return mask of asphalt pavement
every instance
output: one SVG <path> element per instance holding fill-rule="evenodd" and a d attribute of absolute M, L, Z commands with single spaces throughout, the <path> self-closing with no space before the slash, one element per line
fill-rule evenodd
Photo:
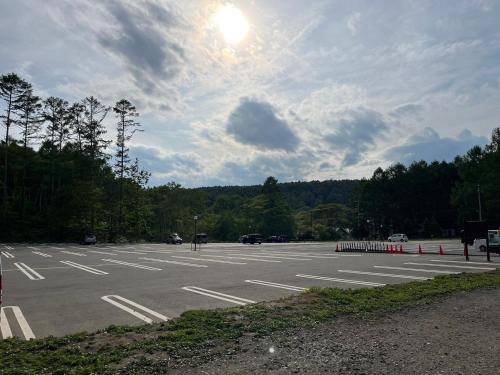
<path fill-rule="evenodd" d="M 462 246 L 458 240 L 411 242 L 403 244 L 405 254 L 335 252 L 337 243 L 299 243 L 251 245 L 214 243 L 201 246 L 201 250 L 193 251 L 191 245 L 143 244 L 122 245 L 104 244 L 85 246 L 74 244 L 0 244 L 3 272 L 3 300 L 0 318 L 1 338 L 16 336 L 27 339 L 34 337 L 57 336 L 84 331 L 93 331 L 113 325 L 131 325 L 163 321 L 175 317 L 188 310 L 235 306 L 262 301 L 278 299 L 314 286 L 349 288 L 377 287 L 389 284 L 423 280 L 439 275 L 457 272 L 480 272 L 500 267 L 500 257 L 492 254 L 492 262 L 488 263 L 485 255 L 471 250 L 471 262 L 465 262 Z M 439 255 L 441 245 L 446 256 Z M 424 254 L 418 255 L 419 244 Z"/>

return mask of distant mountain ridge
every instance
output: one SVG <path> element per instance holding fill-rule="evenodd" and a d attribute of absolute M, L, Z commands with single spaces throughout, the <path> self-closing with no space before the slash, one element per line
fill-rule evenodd
<path fill-rule="evenodd" d="M 333 203 L 348 204 L 354 190 L 359 187 L 361 180 L 345 180 L 306 181 L 288 182 L 278 184 L 285 198 L 291 209 L 295 210 L 300 209 L 310 209 L 322 204 Z M 251 185 L 249 186 L 220 186 L 193 188 L 192 190 L 204 192 L 213 203 L 221 195 L 236 195 L 243 198 L 252 198 L 258 195 L 261 191 L 263 185 Z"/>

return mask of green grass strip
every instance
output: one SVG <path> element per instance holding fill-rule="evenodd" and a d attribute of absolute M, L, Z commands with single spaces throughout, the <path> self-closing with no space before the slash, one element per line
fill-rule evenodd
<path fill-rule="evenodd" d="M 246 334 L 265 336 L 277 331 L 291 328 L 310 327 L 322 322 L 328 322 L 338 316 L 352 315 L 357 318 L 394 311 L 431 302 L 442 296 L 484 288 L 496 288 L 500 286 L 500 269 L 484 273 L 467 273 L 439 276 L 434 279 L 369 289 L 344 290 L 336 288 L 313 288 L 301 294 L 276 301 L 225 309 L 187 311 L 178 318 L 165 323 L 142 326 L 112 326 L 105 330 L 90 334 L 81 333 L 60 338 L 51 337 L 27 341 L 12 339 L 0 341 L 0 374 L 112 374 L 120 370 L 128 374 L 166 371 L 165 365 L 160 365 L 162 358 L 169 356 L 175 358 L 190 357 L 195 353 L 202 356 L 205 349 L 234 345 L 235 340 Z"/>

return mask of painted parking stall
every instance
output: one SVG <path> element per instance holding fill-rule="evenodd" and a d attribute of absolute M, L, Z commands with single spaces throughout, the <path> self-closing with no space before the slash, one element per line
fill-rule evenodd
<path fill-rule="evenodd" d="M 424 254 L 351 254 L 335 252 L 335 243 L 264 245 L 210 244 L 195 252 L 190 250 L 189 245 L 139 244 L 133 246 L 109 245 L 86 246 L 39 244 L 9 245 L 9 249 L 3 247 L 1 251 L 10 253 L 14 258 L 1 254 L 4 265 L 3 281 L 4 287 L 4 313 L 9 326 L 4 323 L 2 336 L 32 337 L 29 330 L 22 330 L 24 320 L 37 337 L 73 333 L 77 331 L 103 329 L 112 324 L 139 324 L 160 322 L 176 317 L 186 310 L 245 305 L 257 302 L 276 299 L 302 292 L 314 286 L 345 288 L 374 288 L 404 282 L 422 281 L 443 275 L 465 272 L 481 272 L 498 268 L 500 257 L 490 264 L 479 257 L 468 263 L 461 257 Z"/>

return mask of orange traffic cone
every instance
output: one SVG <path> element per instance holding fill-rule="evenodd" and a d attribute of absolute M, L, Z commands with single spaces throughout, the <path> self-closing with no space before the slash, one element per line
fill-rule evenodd
<path fill-rule="evenodd" d="M 440 246 L 439 251 L 439 255 L 445 255 L 444 252 L 444 251 L 441 245 Z"/>
<path fill-rule="evenodd" d="M 423 255 L 423 251 L 421 246 L 419 243 L 419 255 Z"/>
<path fill-rule="evenodd" d="M 339 248 L 339 244 L 337 243 L 335 252 L 340 252 Z"/>

